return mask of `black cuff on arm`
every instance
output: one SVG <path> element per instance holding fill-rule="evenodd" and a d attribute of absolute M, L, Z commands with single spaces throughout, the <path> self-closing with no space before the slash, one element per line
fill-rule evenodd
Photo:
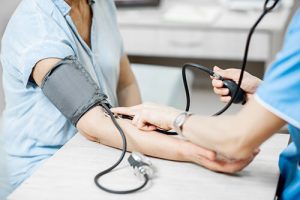
<path fill-rule="evenodd" d="M 79 63 L 73 56 L 64 59 L 55 65 L 47 74 L 44 78 L 42 83 L 41 88 L 43 92 L 48 98 L 56 107 L 75 127 L 82 116 L 87 112 L 94 107 L 98 105 L 105 104 L 109 105 L 107 100 L 107 96 L 102 92 L 98 86 L 91 77 L 87 70 L 82 66 Z"/>

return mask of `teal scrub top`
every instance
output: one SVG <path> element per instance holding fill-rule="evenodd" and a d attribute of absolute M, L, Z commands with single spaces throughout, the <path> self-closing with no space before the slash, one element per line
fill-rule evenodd
<path fill-rule="evenodd" d="M 263 84 L 259 88 L 255 97 L 257 101 L 267 109 L 287 122 L 292 139 L 292 143 L 281 153 L 279 164 L 281 175 L 279 193 L 280 199 L 300 199 L 300 12 L 299 9 L 289 26 L 284 43 L 284 47 L 278 55 L 276 60 L 270 67 L 265 76 Z"/>
<path fill-rule="evenodd" d="M 122 39 L 118 27 L 115 6 L 113 0 L 89 0 L 93 13 L 93 18 L 91 30 L 91 48 L 82 40 L 69 14 L 71 7 L 63 0 L 22 0 L 9 22 L 2 40 L 1 59 L 3 70 L 3 81 L 6 105 L 3 116 L 3 145 L 7 155 L 8 180 L 12 190 L 18 186 L 36 170 L 46 159 L 50 157 L 68 141 L 73 137 L 77 130 L 52 104 L 43 93 L 30 79 L 31 71 L 38 61 L 47 58 L 64 58 L 68 56 L 75 56 L 82 65 L 91 65 L 94 69 L 99 85 L 104 89 L 112 106 L 117 106 L 117 86 L 119 78 L 120 62 L 123 55 Z"/>

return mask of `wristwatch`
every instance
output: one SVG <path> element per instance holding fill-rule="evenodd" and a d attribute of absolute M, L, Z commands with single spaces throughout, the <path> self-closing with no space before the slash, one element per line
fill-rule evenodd
<path fill-rule="evenodd" d="M 182 129 L 185 122 L 192 114 L 188 112 L 184 112 L 180 114 L 175 118 L 175 119 L 173 123 L 173 128 L 174 126 L 175 130 L 178 134 L 179 135 L 182 137 L 184 137 L 182 133 Z"/>

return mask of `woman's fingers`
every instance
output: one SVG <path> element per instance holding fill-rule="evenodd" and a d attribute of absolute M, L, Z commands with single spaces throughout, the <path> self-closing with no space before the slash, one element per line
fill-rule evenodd
<path fill-rule="evenodd" d="M 140 120 L 137 125 L 137 128 L 143 131 L 153 131 L 157 130 L 157 127 L 153 125 L 147 123 Z"/>
<path fill-rule="evenodd" d="M 137 126 L 139 121 L 139 116 L 137 115 L 135 115 L 132 120 L 131 123 L 135 126 Z"/>
<path fill-rule="evenodd" d="M 153 131 L 157 129 L 158 128 L 154 125 L 150 124 L 145 120 L 144 119 L 142 115 L 140 114 L 136 114 L 138 115 L 135 115 L 132 121 L 130 122 L 139 129 L 145 131 Z"/>
<path fill-rule="evenodd" d="M 136 126 L 137 128 L 143 130 L 146 126 L 146 124 L 144 120 L 139 116 L 138 120 L 137 118 Z"/>
<path fill-rule="evenodd" d="M 157 130 L 157 127 L 153 125 L 147 125 L 142 129 L 145 131 L 153 131 Z"/>
<path fill-rule="evenodd" d="M 137 111 L 131 107 L 115 107 L 117 108 L 112 108 L 111 111 L 116 114 L 118 114 L 132 116 L 136 115 Z"/>
<path fill-rule="evenodd" d="M 132 116 L 133 116 L 132 124 L 139 128 L 140 129 L 144 129 L 145 125 L 150 126 L 148 125 L 153 125 L 157 127 L 162 129 L 167 130 L 171 129 L 173 121 L 173 120 L 176 116 L 180 114 L 181 111 L 177 110 L 174 108 L 163 106 L 156 104 L 150 103 L 146 103 L 136 106 L 135 106 L 128 108 L 124 107 L 118 108 L 114 108 L 111 110 L 117 114 L 120 114 Z M 150 130 L 154 129 L 152 126 Z"/>

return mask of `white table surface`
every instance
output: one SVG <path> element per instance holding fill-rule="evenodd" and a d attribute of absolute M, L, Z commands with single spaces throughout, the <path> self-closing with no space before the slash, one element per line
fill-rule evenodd
<path fill-rule="evenodd" d="M 278 157 L 280 152 L 287 146 L 289 135 L 278 134 L 272 138 L 262 146 L 262 150 L 255 160 L 244 170 L 237 175 L 231 176 L 212 172 L 196 165 L 188 163 L 182 163 L 150 158 L 157 169 L 156 176 L 151 182 L 146 189 L 137 193 L 128 195 L 115 195 L 104 192 L 100 190 L 94 185 L 93 178 L 97 173 L 113 164 L 120 155 L 120 151 L 115 149 L 94 143 L 89 141 L 78 134 L 51 158 L 42 165 L 38 171 L 30 178 L 23 183 L 14 193 L 9 196 L 8 200 L 33 200 L 60 199 L 64 200 L 68 199 L 77 200 L 87 199 L 96 200 L 102 199 L 107 200 L 115 199 L 130 200 L 158 199 L 163 200 L 195 200 L 228 199 L 232 200 L 251 199 L 262 200 L 273 199 L 275 194 L 279 175 L 278 164 Z M 115 172 L 103 177 L 102 183 L 109 187 L 114 187 L 114 189 L 123 189 L 132 187 L 140 184 L 139 180 L 133 175 L 133 171 L 125 161 Z"/>

